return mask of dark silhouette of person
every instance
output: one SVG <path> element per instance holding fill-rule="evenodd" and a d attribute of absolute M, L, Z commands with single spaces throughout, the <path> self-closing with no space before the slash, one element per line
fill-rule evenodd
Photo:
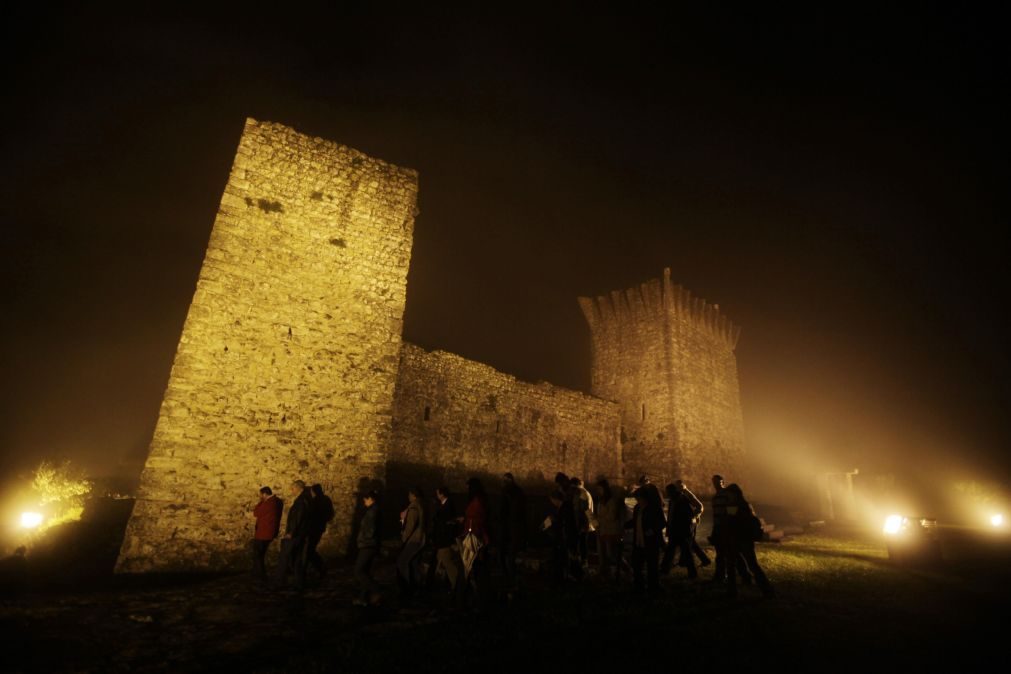
<path fill-rule="evenodd" d="M 322 579 L 326 575 L 326 566 L 325 562 L 318 552 L 317 547 L 329 523 L 333 520 L 335 513 L 332 500 L 325 494 L 321 485 L 313 484 L 308 493 L 311 498 L 311 508 L 309 520 L 309 532 L 306 547 L 306 562 L 314 568 Z"/>
<path fill-rule="evenodd" d="M 16 548 L 13 554 L 0 561 L 0 596 L 16 598 L 21 596 L 28 590 L 28 561 L 26 557 L 27 549 L 23 545 Z"/>
<path fill-rule="evenodd" d="M 491 539 L 488 523 L 488 497 L 482 482 L 476 477 L 472 477 L 467 480 L 468 496 L 468 501 L 462 521 L 462 532 L 473 534 L 483 544 L 472 563 L 465 588 L 469 587 L 473 588 L 475 604 L 479 608 L 483 608 L 488 599 L 490 576 L 487 557 L 488 545 Z"/>
<path fill-rule="evenodd" d="M 661 543 L 665 522 L 662 503 L 659 493 L 654 484 L 646 483 L 635 491 L 636 504 L 631 521 L 625 525 L 633 531 L 632 563 L 634 578 L 634 589 L 638 594 L 646 590 L 654 594 L 660 592 L 658 568 Z M 646 569 L 646 578 L 644 584 L 643 565 Z"/>
<path fill-rule="evenodd" d="M 421 576 L 420 564 L 421 560 L 421 551 L 426 542 L 426 530 L 425 515 L 422 503 L 423 495 L 421 489 L 417 487 L 411 487 L 408 492 L 409 502 L 402 514 L 402 522 L 401 537 L 402 545 L 396 560 L 397 575 L 401 590 L 401 594 L 404 599 L 410 599 L 420 586 Z"/>
<path fill-rule="evenodd" d="M 685 489 L 681 480 L 667 485 L 665 489 L 668 499 L 668 511 L 666 531 L 667 541 L 660 571 L 665 574 L 670 572 L 675 554 L 680 551 L 680 564 L 686 567 L 689 579 L 696 579 L 697 573 L 691 548 L 693 537 L 693 525 L 697 515 L 701 510 L 701 503 Z"/>
<path fill-rule="evenodd" d="M 291 570 L 294 575 L 294 588 L 300 590 L 304 589 L 306 566 L 306 550 L 310 529 L 311 508 L 310 497 L 303 481 L 297 480 L 291 484 L 291 493 L 293 500 L 288 512 L 277 572 L 277 584 L 283 587 Z"/>
<path fill-rule="evenodd" d="M 628 566 L 623 557 L 623 538 L 627 513 L 621 486 L 613 489 L 608 480 L 602 478 L 596 483 L 600 491 L 597 506 L 598 529 L 597 534 L 600 562 L 600 575 L 605 578 L 610 574 L 610 567 L 614 565 L 614 581 L 620 581 L 622 566 Z"/>
<path fill-rule="evenodd" d="M 714 584 L 720 584 L 726 581 L 728 564 L 733 565 L 737 574 L 745 584 L 750 585 L 753 579 L 747 568 L 745 560 L 736 552 L 736 545 L 731 551 L 732 536 L 729 532 L 728 509 L 733 499 L 733 495 L 726 492 L 724 479 L 721 475 L 717 474 L 712 477 L 712 482 L 715 492 L 712 500 L 713 524 L 710 540 L 714 546 L 716 553 L 714 575 L 710 582 Z"/>
<path fill-rule="evenodd" d="M 728 538 L 735 554 L 743 559 L 754 578 L 756 583 L 766 597 L 774 597 L 774 590 L 764 571 L 758 562 L 755 550 L 755 542 L 761 538 L 762 532 L 761 523 L 750 504 L 745 498 L 739 485 L 732 484 L 726 487 L 726 491 L 732 496 L 732 502 L 728 507 Z M 736 564 L 728 567 L 728 591 L 731 596 L 736 596 Z"/>
<path fill-rule="evenodd" d="M 503 485 L 500 515 L 500 560 L 507 588 L 510 593 L 516 589 L 518 577 L 516 566 L 517 555 L 526 549 L 527 537 L 527 515 L 525 494 L 516 482 L 512 473 L 507 472 L 503 476 Z"/>
<path fill-rule="evenodd" d="M 279 532 L 283 509 L 283 502 L 272 491 L 269 486 L 263 486 L 259 491 L 259 501 L 254 508 L 252 513 L 255 520 L 254 538 L 251 544 L 254 577 L 261 582 L 266 580 L 265 556 L 273 540 L 277 538 Z"/>
<path fill-rule="evenodd" d="M 440 568 L 445 571 L 450 587 L 450 591 L 456 595 L 458 604 L 460 599 L 460 591 L 465 587 L 462 582 L 463 568 L 459 553 L 454 547 L 459 527 L 457 512 L 448 487 L 440 486 L 436 491 L 436 507 L 432 520 L 430 541 L 435 552 L 435 563 L 429 566 L 428 586 L 434 587 L 436 573 Z"/>
<path fill-rule="evenodd" d="M 373 563 L 379 552 L 380 544 L 380 520 L 377 503 L 379 497 L 375 491 L 369 491 L 362 496 L 362 502 L 364 510 L 359 522 L 356 543 L 357 550 L 354 571 L 354 576 L 359 585 L 359 596 L 352 602 L 357 605 L 378 604 L 380 599 L 379 589 L 372 576 L 372 569 Z"/>
<path fill-rule="evenodd" d="M 585 567 L 589 556 L 589 535 L 593 531 L 592 518 L 594 510 L 593 498 L 589 491 L 584 488 L 582 479 L 578 477 L 571 477 L 570 482 L 570 493 L 578 530 L 578 552 L 581 564 Z"/>
<path fill-rule="evenodd" d="M 676 480 L 674 484 L 685 494 L 696 510 L 691 527 L 691 539 L 690 544 L 691 550 L 699 560 L 700 565 L 704 567 L 709 566 L 712 562 L 705 550 L 699 544 L 697 540 L 697 531 L 698 525 L 704 511 L 704 506 L 702 502 L 688 487 L 682 480 Z M 685 562 L 679 562 L 683 567 Z"/>
<path fill-rule="evenodd" d="M 571 498 L 560 489 L 552 492 L 550 499 L 552 511 L 547 520 L 547 528 L 552 546 L 552 581 L 556 584 L 562 584 L 568 576 L 579 581 L 582 577 L 583 569 L 578 556 L 578 527 Z"/>
<path fill-rule="evenodd" d="M 571 480 L 564 472 L 557 472 L 554 481 L 557 488 L 560 491 L 568 498 L 571 496 Z"/>

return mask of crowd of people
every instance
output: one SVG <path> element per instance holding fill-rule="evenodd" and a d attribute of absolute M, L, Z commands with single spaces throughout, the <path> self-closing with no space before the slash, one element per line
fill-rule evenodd
<path fill-rule="evenodd" d="M 294 587 L 299 590 L 304 588 L 307 568 L 310 564 L 322 578 L 327 574 L 325 562 L 317 551 L 317 547 L 329 523 L 333 520 L 335 513 L 331 499 L 326 496 L 320 483 L 307 487 L 302 480 L 295 480 L 291 486 L 292 502 L 288 510 L 274 582 L 279 586 L 287 585 L 289 575 L 294 576 Z M 261 581 L 266 581 L 265 556 L 271 544 L 280 534 L 280 527 L 284 506 L 283 501 L 266 486 L 259 489 L 259 501 L 251 513 L 256 522 L 252 546 L 253 568 L 254 577 Z"/>
<path fill-rule="evenodd" d="M 681 479 L 667 485 L 663 492 L 644 475 L 627 489 L 601 478 L 589 490 L 580 478 L 557 473 L 539 534 L 544 547 L 549 548 L 550 581 L 557 585 L 582 582 L 589 571 L 608 582 L 619 583 L 630 574 L 635 593 L 661 593 L 660 576 L 670 574 L 675 566 L 683 567 L 689 581 L 698 579 L 698 566 L 715 566 L 710 583 L 725 587 L 729 596 L 736 596 L 738 581 L 757 585 L 768 598 L 774 591 L 755 554 L 755 542 L 762 538 L 762 524 L 738 484 L 725 485 L 721 475 L 712 476 L 712 532 L 708 539 L 716 553 L 713 561 L 697 539 L 697 526 L 706 507 Z M 410 487 L 400 518 L 400 545 L 394 561 L 401 600 L 412 601 L 421 590 L 445 594 L 456 606 L 482 606 L 488 599 L 492 566 L 499 570 L 507 599 L 519 590 L 518 558 L 538 536 L 537 527 L 529 527 L 527 497 L 511 473 L 504 473 L 498 510 L 492 519 L 488 495 L 479 477 L 467 480 L 466 507 L 458 513 L 450 489 L 440 485 L 429 504 L 420 488 Z M 272 580 L 279 587 L 304 588 L 308 567 L 324 577 L 327 568 L 316 548 L 335 511 L 319 483 L 308 488 L 303 481 L 294 481 L 283 534 L 280 527 L 285 504 L 267 487 L 260 488 L 260 500 L 252 512 L 257 522 L 252 546 L 254 575 L 267 582 L 264 557 L 272 541 L 281 535 L 279 561 Z M 354 602 L 359 605 L 380 604 L 383 594 L 372 572 L 383 545 L 382 522 L 377 491 L 363 493 L 356 523 L 354 576 L 359 590 Z"/>

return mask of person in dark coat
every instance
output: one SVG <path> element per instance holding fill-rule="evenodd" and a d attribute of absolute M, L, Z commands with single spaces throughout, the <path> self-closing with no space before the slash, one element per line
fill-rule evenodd
<path fill-rule="evenodd" d="M 652 593 L 660 593 L 658 568 L 660 548 L 665 522 L 661 497 L 655 486 L 647 483 L 637 489 L 635 493 L 636 502 L 631 521 L 625 525 L 633 531 L 632 563 L 634 576 L 634 588 L 637 593 L 646 590 Z M 644 584 L 643 571 L 644 564 L 646 568 L 646 581 Z"/>
<path fill-rule="evenodd" d="M 464 586 L 462 582 L 463 568 L 462 561 L 458 552 L 454 547 L 459 526 L 456 509 L 453 503 L 448 487 L 442 486 L 436 490 L 436 498 L 437 504 L 432 521 L 430 541 L 435 552 L 435 563 L 430 566 L 429 577 L 429 585 L 433 586 L 436 572 L 440 568 L 445 571 L 450 585 L 451 592 L 458 593 Z"/>
<path fill-rule="evenodd" d="M 270 487 L 264 486 L 259 491 L 259 500 L 252 513 L 255 520 L 254 538 L 251 545 L 254 577 L 260 581 L 266 581 L 266 573 L 264 561 L 266 553 L 274 539 L 278 536 L 283 508 L 283 501 L 274 495 Z"/>
<path fill-rule="evenodd" d="M 422 493 L 419 487 L 412 487 L 408 493 L 409 503 L 402 515 L 402 527 L 401 536 L 402 546 L 396 561 L 397 572 L 402 596 L 406 599 L 411 598 L 420 586 L 421 576 L 420 564 L 421 558 L 420 553 L 426 542 L 426 527 L 424 510 L 422 506 Z"/>
<path fill-rule="evenodd" d="M 288 572 L 293 571 L 295 589 L 300 590 L 304 588 L 306 565 L 306 551 L 311 525 L 311 508 L 310 497 L 303 481 L 297 480 L 291 485 L 291 493 L 293 500 L 288 512 L 277 572 L 277 583 L 282 586 L 286 583 Z"/>
<path fill-rule="evenodd" d="M 572 499 L 560 489 L 553 492 L 550 497 L 552 511 L 546 521 L 553 552 L 552 579 L 557 585 L 563 583 L 568 576 L 579 581 L 584 573 L 579 559 L 578 548 L 579 532 Z"/>
<path fill-rule="evenodd" d="M 704 506 L 702 502 L 688 487 L 682 480 L 678 480 L 674 483 L 688 499 L 696 511 L 691 528 L 691 550 L 698 559 L 701 566 L 704 567 L 709 566 L 712 562 L 705 550 L 700 546 L 697 540 L 697 531 L 698 525 L 704 511 Z M 679 562 L 681 566 L 685 566 L 685 562 Z"/>
<path fill-rule="evenodd" d="M 500 551 L 501 563 L 507 587 L 514 590 L 517 583 L 516 560 L 517 555 L 526 549 L 527 529 L 526 501 L 524 492 L 517 484 L 512 473 L 506 472 L 503 477 L 502 503 L 500 517 Z"/>
<path fill-rule="evenodd" d="M 554 479 L 557 489 L 563 493 L 567 499 L 571 497 L 571 479 L 564 472 L 558 472 Z"/>
<path fill-rule="evenodd" d="M 359 596 L 352 602 L 357 605 L 378 604 L 380 595 L 378 588 L 372 576 L 372 565 L 379 552 L 380 542 L 379 518 L 377 502 L 378 497 L 375 491 L 370 491 L 362 496 L 362 501 L 365 508 L 359 524 L 356 542 L 357 552 L 354 570 L 354 576 L 360 587 Z"/>
<path fill-rule="evenodd" d="M 311 499 L 310 525 L 306 549 L 306 562 L 314 567 L 321 578 L 326 576 L 326 566 L 324 561 L 317 551 L 317 547 L 329 523 L 333 518 L 335 514 L 332 500 L 326 496 L 320 484 L 314 484 L 309 491 Z"/>
<path fill-rule="evenodd" d="M 594 530 L 592 519 L 594 512 L 594 504 L 592 494 L 584 487 L 582 479 L 573 476 L 570 480 L 570 496 L 572 500 L 574 513 L 576 518 L 578 533 L 577 547 L 581 565 L 586 566 L 589 556 L 589 535 Z"/>
<path fill-rule="evenodd" d="M 710 583 L 717 584 L 724 583 L 728 575 L 728 566 L 733 566 L 737 574 L 747 586 L 752 583 L 752 577 L 743 558 L 737 552 L 729 527 L 729 509 L 733 504 L 734 496 L 726 491 L 724 478 L 719 474 L 712 476 L 712 482 L 715 493 L 712 500 L 713 524 L 710 540 L 714 545 L 716 552 L 716 557 L 713 577 Z"/>
<path fill-rule="evenodd" d="M 620 582 L 622 567 L 629 568 L 623 556 L 623 540 L 627 511 L 621 486 L 612 487 L 607 479 L 602 478 L 596 483 L 599 489 L 597 517 L 598 521 L 597 531 L 601 577 L 606 578 L 610 575 L 610 568 L 614 566 L 613 577 L 615 582 Z"/>
<path fill-rule="evenodd" d="M 671 570 L 675 554 L 680 551 L 680 564 L 686 567 L 689 579 L 695 579 L 697 575 L 694 555 L 692 554 L 691 543 L 693 539 L 693 525 L 697 514 L 701 509 L 701 504 L 684 489 L 682 481 L 667 485 L 666 492 L 668 499 L 668 513 L 666 530 L 667 542 L 660 568 L 661 573 L 666 574 Z"/>
<path fill-rule="evenodd" d="M 755 551 L 755 543 L 761 535 L 761 524 L 750 503 L 746 500 L 740 487 L 736 483 L 726 487 L 726 491 L 732 496 L 733 502 L 729 508 L 728 537 L 732 548 L 731 553 L 743 559 L 759 587 L 767 598 L 774 596 L 773 588 L 764 571 L 759 564 Z M 729 565 L 727 582 L 729 595 L 736 596 L 736 565 Z"/>

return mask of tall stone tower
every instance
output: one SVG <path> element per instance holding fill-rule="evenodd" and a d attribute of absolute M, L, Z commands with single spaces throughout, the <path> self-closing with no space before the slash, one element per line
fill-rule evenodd
<path fill-rule="evenodd" d="M 662 280 L 653 280 L 630 289 L 595 298 L 580 297 L 578 301 L 592 333 L 592 394 L 621 404 L 622 413 L 622 448 L 626 478 L 646 473 L 655 481 L 684 478 L 692 488 L 707 491 L 712 473 L 722 473 L 732 480 L 741 468 L 744 450 L 743 427 L 735 353 L 739 330 L 718 309 L 670 282 L 670 270 L 665 268 Z"/>
<path fill-rule="evenodd" d="M 349 532 L 354 493 L 360 480 L 382 477 L 398 366 L 418 184 L 416 171 L 396 167 L 335 143 L 302 135 L 285 126 L 251 120 L 246 122 L 181 337 L 117 567 L 118 571 L 217 569 L 245 559 L 252 526 L 248 514 L 260 486 L 269 484 L 289 502 L 288 487 L 294 478 L 321 483 L 334 498 L 337 514 L 324 546 Z"/>

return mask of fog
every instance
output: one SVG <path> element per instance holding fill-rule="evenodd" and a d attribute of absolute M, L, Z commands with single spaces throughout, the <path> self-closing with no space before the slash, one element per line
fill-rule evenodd
<path fill-rule="evenodd" d="M 259 18 L 226 16 L 166 22 L 79 13 L 53 21 L 25 9 L 5 30 L 11 102 L 6 109 L 2 193 L 4 315 L 0 436 L 5 472 L 21 474 L 43 458 L 70 457 L 94 474 L 136 478 L 140 471 L 228 168 L 246 115 L 278 121 L 421 171 L 421 192 L 405 319 L 405 338 L 427 348 L 443 348 L 527 379 L 587 390 L 590 343 L 574 298 L 632 286 L 671 266 L 674 280 L 719 306 L 744 331 L 737 349 L 752 487 L 763 499 L 801 502 L 815 474 L 842 471 L 894 475 L 914 507 L 956 513 L 954 482 L 1007 482 L 1008 325 L 999 317 L 1008 297 L 1001 276 L 1007 250 L 992 233 L 1006 218 L 1006 145 L 1005 56 L 979 47 L 998 43 L 989 22 L 932 15 L 879 17 L 873 26 L 810 15 L 745 22 L 719 13 L 700 22 L 634 24 L 606 19 L 483 22 L 465 17 L 432 17 L 420 23 L 338 13 L 311 22 L 280 18 L 265 37 Z M 333 24 L 355 26 L 334 39 Z"/>

